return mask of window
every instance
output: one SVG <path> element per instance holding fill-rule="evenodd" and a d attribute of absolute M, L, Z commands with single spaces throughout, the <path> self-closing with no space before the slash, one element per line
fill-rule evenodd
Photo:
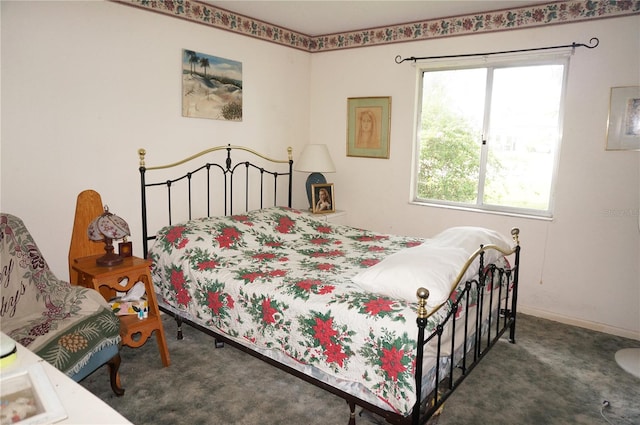
<path fill-rule="evenodd" d="M 463 66 L 423 65 L 418 72 L 420 90 L 413 193 L 414 201 L 487 210 L 545 216 L 551 216 L 554 185 L 561 134 L 562 103 L 568 62 L 567 55 L 523 60 L 501 59 Z"/>

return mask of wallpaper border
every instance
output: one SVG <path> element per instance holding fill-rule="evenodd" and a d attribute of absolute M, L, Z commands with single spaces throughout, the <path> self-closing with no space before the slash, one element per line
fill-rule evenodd
<path fill-rule="evenodd" d="M 393 43 L 427 40 L 448 37 L 529 28 L 557 24 L 571 23 L 589 20 L 626 16 L 640 13 L 640 0 L 566 0 L 520 8 L 500 10 L 468 15 L 435 19 L 319 36 L 310 36 L 207 4 L 197 0 L 110 0 L 118 3 L 148 10 L 271 42 L 312 53 Z"/>

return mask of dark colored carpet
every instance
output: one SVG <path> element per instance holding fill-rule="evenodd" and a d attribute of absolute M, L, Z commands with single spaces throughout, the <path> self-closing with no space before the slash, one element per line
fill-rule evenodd
<path fill-rule="evenodd" d="M 430 425 L 501 424 L 607 424 L 619 425 L 640 424 L 640 380 L 624 371 L 615 363 L 614 354 L 619 349 L 640 346 L 640 342 L 520 314 L 515 344 L 500 341 L 446 403 L 441 415 L 431 420 Z M 217 424 L 244 424 L 248 425 L 291 424 L 346 425 L 349 418 L 349 409 L 342 399 L 309 384 L 228 345 L 221 349 L 216 349 L 212 338 L 188 326 L 183 326 L 185 337 L 182 341 L 175 340 L 176 326 L 172 318 L 165 315 L 163 319 L 172 363 L 170 367 L 163 369 L 154 336 L 139 349 L 123 347 L 121 372 L 125 395 L 118 398 L 111 392 L 106 368 L 101 369 L 83 381 L 82 385 L 100 397 L 136 425 Z M 356 422 L 365 425 L 385 423 L 379 417 L 365 412 Z M 609 401 L 610 406 L 602 410 L 603 400 Z"/>

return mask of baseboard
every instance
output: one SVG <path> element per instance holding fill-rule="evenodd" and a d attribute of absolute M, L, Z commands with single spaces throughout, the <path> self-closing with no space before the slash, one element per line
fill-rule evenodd
<path fill-rule="evenodd" d="M 640 341 L 640 332 L 615 327 L 599 323 L 574 318 L 527 306 L 519 305 L 517 310 L 521 313 L 546 319 L 570 325 L 619 336 Z"/>

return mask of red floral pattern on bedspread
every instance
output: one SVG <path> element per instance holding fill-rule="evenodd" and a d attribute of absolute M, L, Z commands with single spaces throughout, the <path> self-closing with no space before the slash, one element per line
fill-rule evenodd
<path fill-rule="evenodd" d="M 277 349 L 301 364 L 311 365 L 331 375 L 362 384 L 396 412 L 408 414 L 416 400 L 414 374 L 416 341 L 415 305 L 363 291 L 349 279 L 364 268 L 374 265 L 386 256 L 402 249 L 420 244 L 423 239 L 379 234 L 344 226 L 331 225 L 287 208 L 268 208 L 243 215 L 195 220 L 188 223 L 162 229 L 150 254 L 154 262 L 153 277 L 160 299 L 167 304 L 184 311 L 231 337 L 265 349 Z M 448 308 L 441 308 L 437 317 L 447 314 Z"/>

